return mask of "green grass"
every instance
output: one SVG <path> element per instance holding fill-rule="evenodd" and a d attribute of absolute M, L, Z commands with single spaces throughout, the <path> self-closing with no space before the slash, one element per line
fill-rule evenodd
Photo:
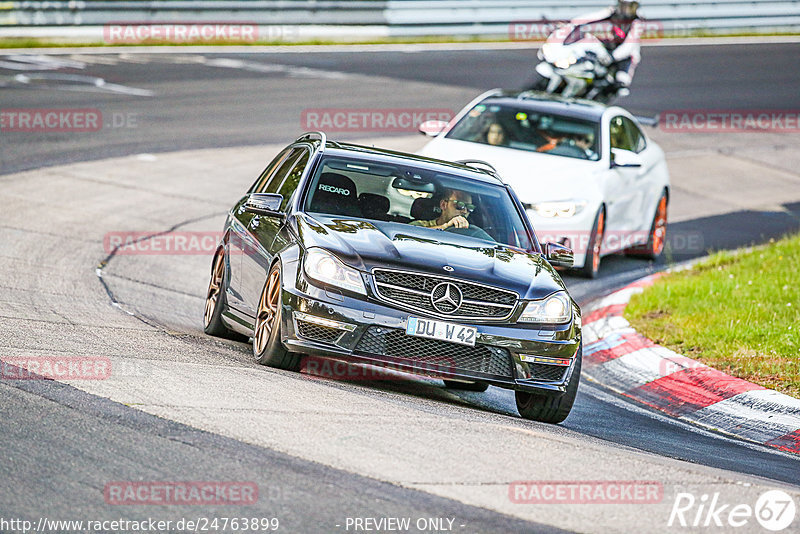
<path fill-rule="evenodd" d="M 800 398 L 800 255 L 800 235 L 783 239 L 752 251 L 725 252 L 717 253 L 688 270 L 665 275 L 639 295 L 635 295 L 625 310 L 625 316 L 636 330 L 659 344 L 732 375 Z"/>

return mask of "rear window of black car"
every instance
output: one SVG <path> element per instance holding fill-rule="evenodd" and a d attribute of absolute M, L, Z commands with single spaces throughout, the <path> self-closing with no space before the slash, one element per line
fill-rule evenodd
<path fill-rule="evenodd" d="M 304 209 L 310 213 L 317 213 L 335 217 L 365 219 L 377 224 L 384 223 L 413 224 L 422 231 L 440 232 L 425 226 L 441 222 L 446 215 L 441 209 L 444 194 L 453 199 L 455 190 L 460 198 L 465 199 L 463 210 L 473 210 L 463 214 L 469 222 L 470 229 L 448 230 L 480 241 L 502 244 L 525 250 L 531 250 L 532 246 L 526 227 L 507 190 L 500 184 L 486 183 L 449 173 L 437 172 L 408 165 L 390 164 L 325 155 L 310 183 Z"/>

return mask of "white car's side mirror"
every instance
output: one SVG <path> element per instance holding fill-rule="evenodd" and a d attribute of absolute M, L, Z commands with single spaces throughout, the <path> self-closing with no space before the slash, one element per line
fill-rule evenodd
<path fill-rule="evenodd" d="M 437 120 L 429 120 L 420 124 L 418 128 L 419 132 L 425 135 L 430 137 L 434 137 L 440 134 L 447 127 L 448 123 L 447 121 Z"/>
<path fill-rule="evenodd" d="M 638 154 L 624 149 L 612 148 L 611 151 L 611 167 L 617 167 L 632 168 L 641 167 L 643 164 L 642 158 Z"/>

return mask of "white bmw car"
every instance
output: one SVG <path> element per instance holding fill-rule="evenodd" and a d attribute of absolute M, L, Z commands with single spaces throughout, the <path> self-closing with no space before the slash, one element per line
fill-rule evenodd
<path fill-rule="evenodd" d="M 664 151 L 642 131 L 636 118 L 622 108 L 589 101 L 568 99 L 532 91 L 512 93 L 494 90 L 479 96 L 449 122 L 429 121 L 420 125 L 420 131 L 434 138 L 420 151 L 422 155 L 453 161 L 480 160 L 492 164 L 506 183 L 512 186 L 525 207 L 540 241 L 564 243 L 575 251 L 575 265 L 586 277 L 597 277 L 601 256 L 620 251 L 653 259 L 658 258 L 664 249 L 670 184 Z"/>

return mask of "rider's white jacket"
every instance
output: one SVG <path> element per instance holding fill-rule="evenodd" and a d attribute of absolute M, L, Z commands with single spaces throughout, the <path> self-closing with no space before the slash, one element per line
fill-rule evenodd
<path fill-rule="evenodd" d="M 609 51 L 614 61 L 616 81 L 626 86 L 631 83 L 635 69 L 641 59 L 640 50 L 640 41 L 643 30 L 643 24 L 640 19 L 634 19 L 628 28 L 621 27 L 618 19 L 613 18 L 616 13 L 613 6 L 602 10 L 572 19 L 571 24 L 575 26 L 587 27 L 583 29 L 601 40 Z"/>

